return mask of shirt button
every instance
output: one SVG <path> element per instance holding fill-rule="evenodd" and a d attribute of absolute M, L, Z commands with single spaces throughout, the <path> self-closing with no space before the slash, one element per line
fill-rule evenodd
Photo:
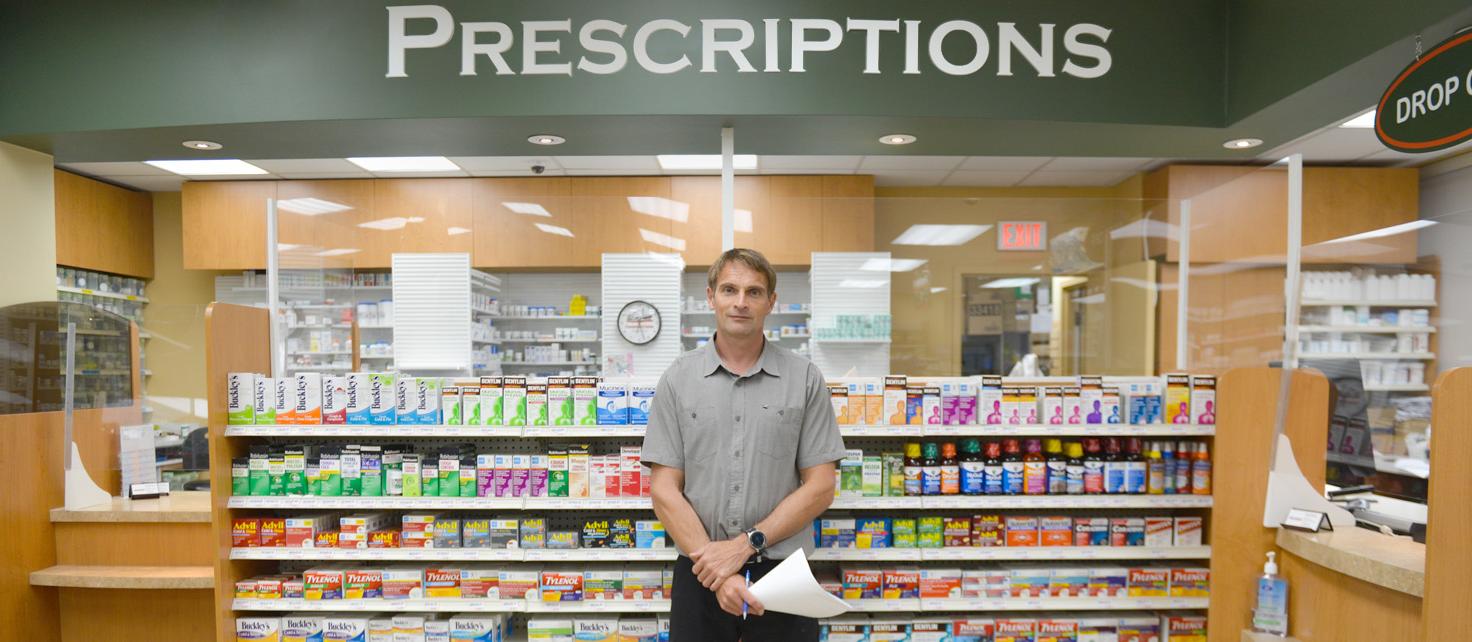
<path fill-rule="evenodd" d="M 739 492 L 741 488 L 739 484 L 733 486 L 733 491 Z"/>
<path fill-rule="evenodd" d="M 740 458 L 742 456 L 742 452 L 740 450 L 736 450 L 738 451 L 735 451 L 734 455 L 736 458 Z"/>
<path fill-rule="evenodd" d="M 741 421 L 741 417 L 740 415 L 736 415 L 734 420 L 738 422 Z"/>

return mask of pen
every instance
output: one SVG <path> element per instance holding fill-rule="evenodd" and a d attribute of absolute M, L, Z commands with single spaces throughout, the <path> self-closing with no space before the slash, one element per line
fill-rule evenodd
<path fill-rule="evenodd" d="M 748 608 L 748 604 L 743 600 L 743 611 L 742 615 L 744 621 L 747 619 Z M 749 589 L 750 585 L 750 570 L 748 569 L 745 573 L 745 577 L 746 585 Z"/>

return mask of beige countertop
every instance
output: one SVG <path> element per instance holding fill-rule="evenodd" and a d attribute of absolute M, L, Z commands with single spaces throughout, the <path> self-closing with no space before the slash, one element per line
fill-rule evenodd
<path fill-rule="evenodd" d="M 1346 575 L 1393 590 L 1423 598 L 1426 555 L 1426 547 L 1407 538 L 1388 536 L 1357 527 L 1348 527 L 1341 530 L 1310 533 L 1285 529 L 1279 530 L 1276 540 L 1278 546 L 1300 558 Z"/>
<path fill-rule="evenodd" d="M 30 583 L 35 586 L 45 586 L 75 588 L 116 589 L 212 589 L 214 584 L 212 567 L 94 566 L 54 566 L 30 573 Z"/>
<path fill-rule="evenodd" d="M 75 510 L 60 508 L 51 509 L 51 522 L 150 522 L 209 523 L 211 518 L 210 491 L 181 491 L 157 499 L 133 500 L 115 496 L 110 502 Z"/>

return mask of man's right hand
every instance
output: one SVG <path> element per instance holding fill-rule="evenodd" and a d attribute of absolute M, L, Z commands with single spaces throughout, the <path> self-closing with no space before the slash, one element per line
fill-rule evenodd
<path fill-rule="evenodd" d="M 760 601 L 751 594 L 747 587 L 744 575 L 730 575 L 719 587 L 716 592 L 719 604 L 724 611 L 735 616 L 741 616 L 744 601 L 751 616 L 761 616 L 764 612 L 764 608 Z"/>

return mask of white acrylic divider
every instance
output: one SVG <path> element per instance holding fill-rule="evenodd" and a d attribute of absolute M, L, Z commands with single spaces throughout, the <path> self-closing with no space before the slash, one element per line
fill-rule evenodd
<path fill-rule="evenodd" d="M 654 381 L 683 351 L 681 332 L 681 278 L 685 265 L 680 254 L 632 253 L 607 253 L 602 255 L 602 321 L 601 325 L 603 377 L 632 377 Z M 652 305 L 660 316 L 661 329 L 656 337 L 646 344 L 636 345 L 624 339 L 618 328 L 619 312 L 632 301 L 643 301 Z"/>
<path fill-rule="evenodd" d="M 470 373 L 472 349 L 471 338 L 471 266 L 469 253 L 394 253 L 392 257 L 392 296 L 394 308 L 394 343 L 396 365 L 403 371 L 441 371 Z"/>
<path fill-rule="evenodd" d="M 889 269 L 890 252 L 851 253 L 813 252 L 810 276 L 812 296 L 810 327 L 812 359 L 826 377 L 862 376 L 877 377 L 890 374 L 890 343 L 887 337 L 880 340 L 823 339 L 819 337 L 821 329 L 835 327 L 838 315 L 891 315 L 891 273 Z"/>

